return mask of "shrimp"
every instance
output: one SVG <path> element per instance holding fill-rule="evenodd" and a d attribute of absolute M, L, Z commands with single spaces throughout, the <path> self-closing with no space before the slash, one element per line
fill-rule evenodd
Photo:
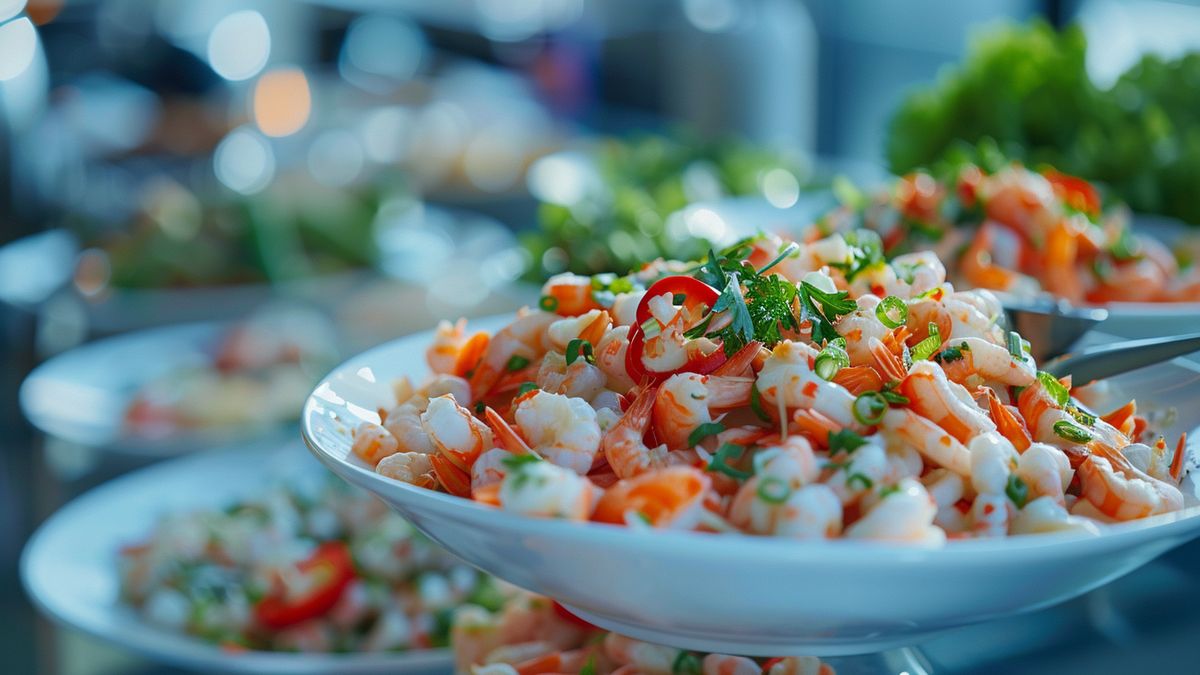
<path fill-rule="evenodd" d="M 768 475 L 747 482 L 739 490 L 730 509 L 730 521 L 736 526 L 752 533 L 802 539 L 838 537 L 843 528 L 843 505 L 837 494 L 827 484 L 815 483 L 792 489 Z M 780 493 L 772 494 L 777 488 Z"/>
<path fill-rule="evenodd" d="M 629 478 L 654 468 L 666 466 L 668 448 L 665 444 L 652 448 L 645 445 L 644 436 L 650 425 L 654 401 L 657 396 L 657 388 L 646 388 L 640 393 L 621 418 L 602 438 L 601 447 L 610 466 L 619 478 Z"/>
<path fill-rule="evenodd" d="M 1080 496 L 1106 516 L 1120 521 L 1131 520 L 1178 510 L 1184 507 L 1183 494 L 1174 486 L 1151 477 L 1135 468 L 1123 458 L 1114 459 L 1120 453 L 1113 453 L 1106 457 L 1095 455 L 1088 456 L 1077 470 L 1081 487 Z M 1114 467 L 1114 462 L 1120 465 L 1120 470 Z"/>
<path fill-rule="evenodd" d="M 757 663 L 751 659 L 745 657 L 713 653 L 705 656 L 702 662 L 701 675 L 761 675 L 761 669 Z"/>
<path fill-rule="evenodd" d="M 1033 534 L 1053 532 L 1074 532 L 1097 536 L 1101 533 L 1099 529 L 1090 519 L 1070 514 L 1062 504 L 1047 496 L 1043 496 L 1028 502 L 1017 514 L 1013 520 L 1010 529 L 1010 534 Z"/>
<path fill-rule="evenodd" d="M 549 326 L 560 318 L 557 314 L 539 311 L 532 311 L 518 316 L 514 321 L 496 333 L 492 338 L 470 377 L 472 401 L 480 399 L 491 390 L 501 377 L 513 364 L 513 358 L 518 357 L 529 362 L 539 358 L 552 347 L 548 332 Z"/>
<path fill-rule="evenodd" d="M 552 298 L 553 311 L 563 316 L 577 316 L 598 308 L 598 304 L 594 299 L 591 278 L 570 273 L 563 273 L 550 277 L 542 288 L 542 296 Z"/>
<path fill-rule="evenodd" d="M 988 218 L 1008 226 L 1032 240 L 1042 240 L 1061 218 L 1061 210 L 1051 183 L 1041 174 L 1009 166 L 982 181 L 979 187 L 979 198 L 984 207 Z"/>
<path fill-rule="evenodd" d="M 908 285 L 906 297 L 914 297 L 925 293 L 943 285 L 946 281 L 946 269 L 935 251 L 926 250 L 896 256 L 890 263 L 897 276 Z"/>
<path fill-rule="evenodd" d="M 1172 455 L 1167 452 L 1165 445 L 1153 447 L 1140 443 L 1132 443 L 1123 448 L 1122 453 L 1134 467 L 1156 479 L 1166 481 L 1173 481 L 1174 477 L 1171 474 Z M 1176 453 L 1181 452 L 1185 448 L 1179 448 Z"/>
<path fill-rule="evenodd" d="M 847 538 L 874 539 L 935 545 L 945 542 L 945 533 L 932 524 L 937 511 L 937 505 L 921 483 L 914 479 L 904 479 L 885 493 L 881 492 L 879 501 L 860 519 L 851 525 L 846 531 Z"/>
<path fill-rule="evenodd" d="M 597 343 L 611 325 L 612 321 L 611 317 L 605 309 L 592 309 L 582 314 L 560 319 L 550 324 L 547 330 L 552 345 L 556 350 L 564 351 L 572 340 L 581 339 L 591 344 Z"/>
<path fill-rule="evenodd" d="M 1042 443 L 1033 443 L 1021 455 L 1018 461 L 1016 474 L 1028 488 L 1030 500 L 1045 497 L 1060 505 L 1065 505 L 1066 490 L 1070 484 L 1074 474 L 1067 456 L 1059 449 Z"/>
<path fill-rule="evenodd" d="M 595 507 L 599 490 L 586 478 L 571 470 L 546 461 L 532 461 L 520 465 L 505 476 L 501 484 L 499 498 L 502 509 L 526 515 L 574 520 L 585 520 L 590 517 Z"/>
<path fill-rule="evenodd" d="M 978 494 L 1004 494 L 1008 485 L 1010 477 L 1017 468 L 1019 456 L 1011 443 L 997 433 L 991 432 L 975 437 L 967 444 L 971 455 L 971 485 Z"/>
<path fill-rule="evenodd" d="M 635 518 L 655 528 L 692 529 L 702 521 L 705 515 L 704 500 L 711 488 L 711 480 L 702 470 L 689 466 L 672 466 L 646 472 L 632 478 L 622 479 L 605 491 L 595 509 L 594 519 L 600 522 L 626 524 Z"/>
<path fill-rule="evenodd" d="M 831 456 L 831 460 L 841 460 L 834 463 L 835 469 L 826 482 L 838 497 L 842 504 L 850 504 L 855 502 L 870 490 L 874 485 L 881 484 L 887 472 L 888 466 L 886 452 L 878 437 L 867 437 L 867 442 L 846 456 L 840 454 Z"/>
<path fill-rule="evenodd" d="M 471 468 L 471 488 L 473 493 L 481 488 L 501 482 L 504 478 L 508 471 L 504 461 L 515 456 L 511 452 L 498 448 L 493 448 L 481 454 Z"/>
<path fill-rule="evenodd" d="M 601 434 L 595 411 L 587 401 L 538 390 L 531 396 L 520 401 L 514 414 L 515 420 L 533 450 L 555 464 L 568 468 L 584 476 L 590 469 L 601 442 Z"/>
<path fill-rule="evenodd" d="M 778 407 L 781 401 L 783 407 L 811 409 L 827 417 L 842 427 L 858 427 L 852 413 L 854 397 L 844 388 L 820 378 L 811 368 L 817 353 L 812 347 L 799 342 L 783 341 L 778 344 L 766 360 L 758 376 L 757 386 L 768 408 Z"/>
<path fill-rule="evenodd" d="M 968 527 L 963 512 L 959 510 L 958 503 L 965 495 L 965 483 L 962 476 L 946 469 L 935 469 L 919 479 L 934 500 L 937 507 L 937 512 L 934 519 L 934 524 L 948 532 L 962 532 Z"/>
<path fill-rule="evenodd" d="M 467 469 L 484 450 L 492 447 L 492 432 L 488 427 L 476 418 L 465 408 L 457 404 L 451 395 L 442 395 L 431 400 L 426 410 L 420 416 L 421 424 L 438 453 L 462 469 Z"/>
<path fill-rule="evenodd" d="M 535 382 L 541 390 L 570 397 L 590 400 L 604 390 L 607 383 L 607 377 L 604 372 L 594 365 L 581 358 L 568 365 L 564 356 L 557 352 L 547 352 L 539 368 Z"/>
<path fill-rule="evenodd" d="M 435 477 L 432 472 L 431 455 L 423 453 L 411 452 L 397 452 L 381 459 L 375 469 L 377 473 L 392 479 L 422 487 L 432 487 L 435 482 Z"/>
<path fill-rule="evenodd" d="M 1018 408 L 1034 440 L 1060 448 L 1070 455 L 1082 456 L 1087 453 L 1081 444 L 1065 439 L 1055 432 L 1054 425 L 1059 422 L 1064 422 L 1073 426 L 1078 426 L 1076 420 L 1053 400 L 1042 382 L 1036 381 L 1019 394 L 1017 403 Z"/>
<path fill-rule="evenodd" d="M 975 437 L 995 430 L 995 423 L 977 406 L 963 387 L 948 380 L 945 372 L 932 361 L 916 361 L 898 388 L 899 392 L 909 399 L 912 410 L 944 429 L 961 442 L 966 442 Z"/>
<path fill-rule="evenodd" d="M 1080 231 L 1069 219 L 1063 219 L 1049 233 L 1042 258 L 1042 286 L 1048 291 L 1074 303 L 1081 303 L 1084 298 L 1082 275 L 1076 265 L 1079 252 Z"/>
<path fill-rule="evenodd" d="M 444 320 L 440 321 L 435 329 L 433 340 L 426 352 L 426 360 L 432 372 L 437 373 L 455 373 L 455 367 L 459 359 L 460 354 L 468 339 L 465 332 L 467 322 L 464 318 L 453 324 Z"/>
<path fill-rule="evenodd" d="M 1011 500 L 1004 494 L 979 494 L 973 501 L 970 512 L 971 528 L 975 535 L 982 537 L 1002 537 L 1008 533 L 1010 523 L 1015 515 L 1015 508 Z"/>
<path fill-rule="evenodd" d="M 776 660 L 768 667 L 764 669 L 763 675 L 835 675 L 834 669 L 829 665 L 822 662 L 819 658 L 811 656 L 786 657 Z"/>
<path fill-rule="evenodd" d="M 879 426 L 882 433 L 892 441 L 909 445 L 935 465 L 949 469 L 964 477 L 971 477 L 971 456 L 967 448 L 953 436 L 931 421 L 908 409 L 893 408 L 886 411 Z"/>
<path fill-rule="evenodd" d="M 658 438 L 667 444 L 669 450 L 689 447 L 689 435 L 701 425 L 712 421 L 712 411 L 749 405 L 754 379 L 747 377 L 729 377 L 700 375 L 693 373 L 680 373 L 670 377 L 660 386 L 654 402 L 653 419 Z"/>
<path fill-rule="evenodd" d="M 644 675 L 670 675 L 674 670 L 674 665 L 682 651 L 678 649 L 644 642 L 613 633 L 608 633 L 604 638 L 603 645 L 605 653 L 610 659 L 623 666 L 631 666 Z"/>
<path fill-rule="evenodd" d="M 959 270 L 965 280 L 973 286 L 1004 291 L 1013 291 L 1019 287 L 1028 285 L 1027 280 L 1015 270 L 1019 263 L 1019 258 L 1012 260 L 1010 264 L 998 264 L 993 256 L 1009 250 L 1017 251 L 1028 247 L 1014 232 L 1003 230 L 995 221 L 985 221 L 960 259 Z M 1004 245 L 1000 245 L 997 239 L 1003 241 Z"/>
<path fill-rule="evenodd" d="M 836 494 L 825 485 L 800 495 L 803 487 L 816 481 L 822 470 L 811 445 L 801 436 L 791 436 L 780 444 L 764 449 L 755 455 L 756 473 L 739 488 L 730 507 L 729 518 L 734 525 L 758 534 L 784 534 L 795 537 L 817 537 L 832 536 L 841 530 L 842 503 Z"/>
<path fill-rule="evenodd" d="M 626 370 L 626 355 L 628 347 L 628 340 L 629 326 L 621 325 L 607 331 L 595 346 L 594 351 L 597 366 L 607 377 L 607 385 L 611 388 L 618 391 L 626 391 L 634 386 L 634 382 Z"/>
<path fill-rule="evenodd" d="M 869 366 L 874 364 L 873 355 L 869 348 L 869 341 L 873 338 L 883 342 L 888 336 L 890 329 L 882 323 L 876 315 L 876 309 L 880 302 L 880 298 L 872 294 L 865 294 L 856 299 L 858 309 L 841 317 L 835 325 L 835 329 L 846 341 L 846 351 L 852 366 Z"/>
<path fill-rule="evenodd" d="M 399 452 L 399 445 L 396 438 L 385 428 L 373 423 L 364 422 L 356 429 L 351 449 L 354 454 L 373 467 L 377 465 L 382 459 Z"/>
<path fill-rule="evenodd" d="M 987 381 L 1016 386 L 1028 386 L 1036 377 L 1036 368 L 1031 359 L 1014 357 L 1006 348 L 980 338 L 971 337 L 945 342 L 938 356 L 938 360 L 950 380 L 965 386 L 975 386 Z"/>

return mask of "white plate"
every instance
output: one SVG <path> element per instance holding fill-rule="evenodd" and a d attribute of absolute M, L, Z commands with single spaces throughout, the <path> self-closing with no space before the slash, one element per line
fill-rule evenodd
<path fill-rule="evenodd" d="M 136 393 L 145 384 L 171 372 L 208 365 L 230 324 L 213 322 L 154 329 L 99 340 L 65 352 L 46 361 L 33 370 L 22 384 L 19 395 L 22 411 L 32 424 L 44 433 L 82 445 L 150 456 L 174 455 L 221 445 L 292 436 L 294 426 L 289 424 L 245 425 L 181 431 L 161 438 L 153 438 L 131 433 L 124 423 L 126 411 Z"/>
<path fill-rule="evenodd" d="M 345 479 L 379 495 L 423 531 L 468 562 L 517 585 L 558 598 L 582 616 L 603 627 L 646 640 L 700 650 L 757 655 L 862 653 L 917 642 L 945 629 L 1045 607 L 1079 595 L 1127 573 L 1200 534 L 1200 507 L 1111 528 L 1097 538 L 1050 535 L 954 542 L 941 549 L 922 549 L 846 540 L 799 542 L 772 538 L 678 532 L 644 533 L 610 525 L 527 518 L 387 479 L 371 471 L 352 455 L 350 430 L 365 421 L 378 422 L 377 406 L 392 404 L 390 384 L 397 376 L 424 377 L 426 369 L 423 353 L 431 338 L 428 332 L 400 339 L 354 357 L 325 378 L 307 401 L 301 421 L 303 436 L 316 457 Z M 1163 432 L 1173 435 L 1196 426 L 1200 400 L 1200 366 L 1180 360 L 1121 376 L 1115 384 L 1148 408 L 1176 406 L 1181 419 Z M 477 322 L 478 329 L 496 329 L 505 317 Z"/>
<path fill-rule="evenodd" d="M 55 620 L 158 661 L 203 672 L 278 673 L 408 673 L 449 672 L 453 660 L 448 650 L 429 650 L 384 654 L 306 654 L 259 652 L 228 653 L 215 645 L 145 623 L 132 608 L 118 603 L 117 549 L 145 538 L 162 515 L 181 510 L 217 508 L 259 492 L 270 479 L 321 470 L 296 443 L 283 448 L 231 449 L 175 459 L 123 476 L 86 493 L 52 515 L 29 540 L 22 555 L 20 571 L 25 589 L 36 606 Z"/>
<path fill-rule="evenodd" d="M 765 200 L 751 197 L 735 198 L 691 205 L 671 216 L 719 241 L 731 241 L 760 231 L 789 232 L 808 225 L 837 203 L 826 193 L 803 193 L 797 204 L 785 209 L 777 208 Z M 1200 331 L 1200 302 L 1160 303 L 1117 302 L 1102 305 L 1109 310 L 1109 317 L 1102 327 L 1105 332 L 1122 337 L 1135 338 L 1154 337 Z M 1172 219 L 1138 214 L 1133 220 L 1135 232 L 1150 235 L 1172 246 L 1187 234 L 1199 234 L 1199 230 Z"/>

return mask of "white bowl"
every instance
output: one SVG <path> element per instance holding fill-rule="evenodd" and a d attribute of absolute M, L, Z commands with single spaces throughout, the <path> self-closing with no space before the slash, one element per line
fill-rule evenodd
<path fill-rule="evenodd" d="M 524 588 L 553 596 L 596 625 L 642 639 L 693 649 L 768 656 L 786 654 L 834 655 L 870 652 L 919 641 L 942 630 L 1048 606 L 1079 595 L 1131 571 L 1200 534 L 1200 508 L 1111 527 L 1103 536 L 1090 538 L 1049 535 L 955 542 L 935 550 L 845 540 L 802 542 L 734 535 L 723 536 L 678 532 L 639 532 L 615 526 L 528 518 L 398 482 L 376 474 L 352 455 L 350 430 L 365 421 L 378 422 L 377 407 L 392 405 L 390 382 L 403 374 L 420 379 L 426 371 L 423 353 L 431 338 L 427 332 L 400 339 L 352 358 L 323 379 L 307 402 L 301 420 L 303 436 L 316 457 L 346 480 L 374 492 L 423 531 L 469 563 Z M 1200 402 L 1200 366 L 1179 360 L 1116 378 L 1121 394 L 1136 396 L 1143 407 L 1177 406 L 1182 419 L 1163 431 L 1172 435 L 1195 426 Z M 506 320 L 500 316 L 477 324 L 480 329 L 495 329 Z"/>
<path fill-rule="evenodd" d="M 261 490 L 272 477 L 285 479 L 323 471 L 296 443 L 282 448 L 276 446 L 241 447 L 170 460 L 121 477 L 92 490 L 63 507 L 42 524 L 24 548 L 20 568 L 22 582 L 35 607 L 58 622 L 158 661 L 202 672 L 395 674 L 448 672 L 453 662 L 448 650 L 417 650 L 401 653 L 367 654 L 312 654 L 257 652 L 234 653 L 199 639 L 146 623 L 135 610 L 119 602 L 118 548 L 145 538 L 162 515 L 187 510 L 220 508 Z"/>

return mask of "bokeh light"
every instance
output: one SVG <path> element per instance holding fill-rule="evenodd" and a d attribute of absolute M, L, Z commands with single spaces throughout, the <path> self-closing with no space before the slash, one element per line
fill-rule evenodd
<path fill-rule="evenodd" d="M 32 22 L 27 18 L 22 17 L 0 25 L 0 81 L 11 80 L 25 72 L 33 62 L 38 50 L 38 38 L 36 30 Z"/>
<path fill-rule="evenodd" d="M 25 8 L 26 0 L 0 0 L 0 23 L 19 14 Z"/>
<path fill-rule="evenodd" d="M 219 21 L 211 31 L 207 45 L 207 58 L 214 71 L 223 78 L 233 81 L 246 80 L 258 74 L 267 63 L 271 46 L 270 32 L 265 19 L 258 11 L 244 10 L 230 14 Z"/>
<path fill-rule="evenodd" d="M 799 198 L 800 184 L 796 177 L 788 170 L 781 168 L 773 168 L 763 174 L 760 180 L 760 188 L 766 200 L 773 206 L 777 208 L 788 208 L 796 204 Z"/>
<path fill-rule="evenodd" d="M 307 160 L 310 173 L 319 183 L 332 187 L 340 187 L 350 184 L 359 176 L 364 164 L 364 151 L 357 137 L 348 130 L 334 129 L 323 133 L 315 139 L 309 149 Z"/>
<path fill-rule="evenodd" d="M 354 22 L 348 30 L 339 59 L 339 69 L 343 77 L 356 85 L 369 90 L 384 90 L 415 75 L 427 57 L 427 44 L 423 33 L 414 23 L 400 17 L 375 15 L 361 18 Z"/>
<path fill-rule="evenodd" d="M 275 156 L 266 138 L 252 129 L 242 127 L 233 131 L 220 142 L 214 153 L 214 173 L 221 183 L 238 192 L 245 194 L 252 194 L 260 191 L 269 185 L 275 175 Z"/>
<path fill-rule="evenodd" d="M 269 136 L 280 137 L 292 134 L 303 128 L 309 118 L 311 110 L 311 94 L 307 79 L 302 70 L 290 67 L 277 69 L 263 74 L 255 86 L 253 98 L 254 119 L 263 133 Z"/>

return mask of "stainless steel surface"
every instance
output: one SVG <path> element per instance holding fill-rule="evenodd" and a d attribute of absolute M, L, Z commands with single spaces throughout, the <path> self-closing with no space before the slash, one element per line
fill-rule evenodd
<path fill-rule="evenodd" d="M 1117 375 L 1195 352 L 1200 351 L 1200 332 L 1177 336 L 1131 340 L 1088 347 L 1055 358 L 1042 364 L 1042 369 L 1056 377 L 1071 375 L 1076 385 Z"/>

